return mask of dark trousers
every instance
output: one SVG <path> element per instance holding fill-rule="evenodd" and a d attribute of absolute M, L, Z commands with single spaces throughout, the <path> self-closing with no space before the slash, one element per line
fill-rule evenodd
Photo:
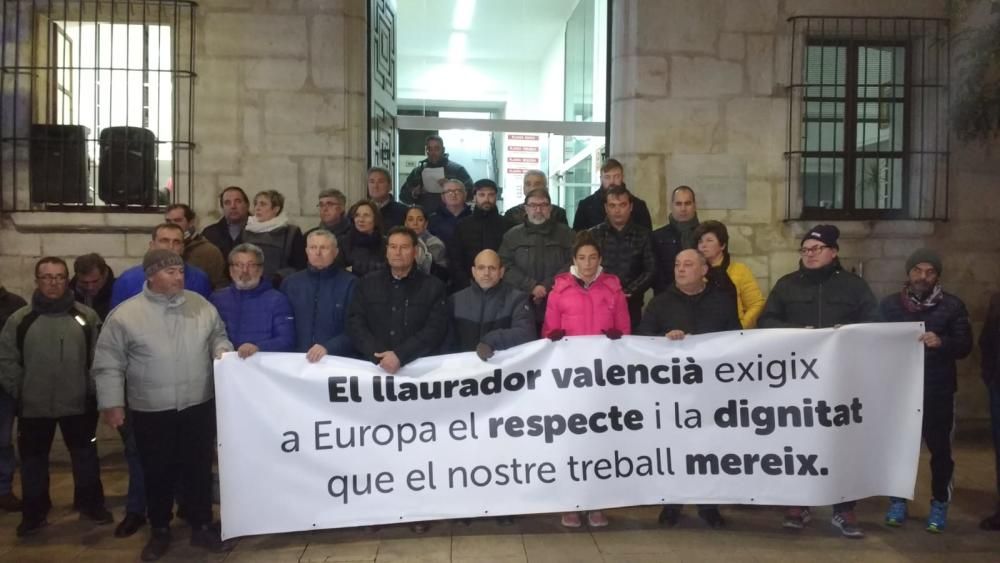
<path fill-rule="evenodd" d="M 22 493 L 23 497 L 23 518 L 27 521 L 37 521 L 45 518 L 51 506 L 49 491 L 49 454 L 54 437 L 55 429 L 58 424 L 71 458 L 72 471 L 74 480 L 74 505 L 83 510 L 91 510 L 104 506 L 104 493 L 101 481 L 95 434 L 98 416 L 96 410 L 85 414 L 56 418 L 20 418 L 18 426 L 18 446 L 21 456 Z"/>
<path fill-rule="evenodd" d="M 631 324 L 631 329 L 633 333 L 635 333 L 640 323 L 645 292 L 637 295 L 632 295 L 627 301 Z"/>
<path fill-rule="evenodd" d="M 179 411 L 138 412 L 132 411 L 133 429 L 144 474 L 148 517 L 152 528 L 168 527 L 172 515 L 176 485 L 180 484 L 184 492 L 186 518 L 193 528 L 210 524 L 212 520 L 212 468 L 216 431 L 214 400 Z"/>
<path fill-rule="evenodd" d="M 952 441 L 954 429 L 954 394 L 925 394 L 924 401 L 924 412 L 922 426 L 922 437 L 931 455 L 930 463 L 931 475 L 931 487 L 933 499 L 942 502 L 949 502 L 951 498 L 952 480 L 954 469 L 954 462 L 952 458 Z"/>
<path fill-rule="evenodd" d="M 990 409 L 993 441 L 995 457 L 996 483 L 998 496 L 1000 493 L 1000 381 L 987 384 Z"/>
<path fill-rule="evenodd" d="M 119 433 L 122 439 L 124 448 L 124 456 L 127 463 L 129 480 L 127 489 L 126 512 L 146 516 L 146 504 L 144 476 L 132 426 L 132 412 L 127 410 L 124 424 L 119 429 Z"/>

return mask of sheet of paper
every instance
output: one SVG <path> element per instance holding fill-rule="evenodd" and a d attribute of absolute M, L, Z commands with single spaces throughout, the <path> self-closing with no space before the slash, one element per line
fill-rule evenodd
<path fill-rule="evenodd" d="M 424 191 L 428 193 L 441 193 L 443 189 L 439 181 L 444 179 L 444 167 L 425 167 L 422 171 L 422 182 Z"/>

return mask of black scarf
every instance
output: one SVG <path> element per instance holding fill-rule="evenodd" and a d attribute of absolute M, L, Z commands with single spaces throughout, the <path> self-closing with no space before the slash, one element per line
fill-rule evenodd
<path fill-rule="evenodd" d="M 680 236 L 682 249 L 690 249 L 696 247 L 698 241 L 694 239 L 694 230 L 699 226 L 699 220 L 696 213 L 690 220 L 684 221 L 676 221 L 672 214 L 669 217 L 669 223 L 676 229 Z"/>
<path fill-rule="evenodd" d="M 68 290 L 60 297 L 56 299 L 50 299 L 44 296 L 40 291 L 36 290 L 32 296 L 32 306 L 33 310 L 41 314 L 47 314 L 51 315 L 64 314 L 75 304 L 74 293 Z"/>

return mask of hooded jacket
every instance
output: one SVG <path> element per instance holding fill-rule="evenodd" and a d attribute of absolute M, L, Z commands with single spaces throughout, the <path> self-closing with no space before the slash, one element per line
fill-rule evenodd
<path fill-rule="evenodd" d="M 287 296 L 294 314 L 296 339 L 294 351 L 306 353 L 314 344 L 319 344 L 326 348 L 328 354 L 340 356 L 354 356 L 355 351 L 346 331 L 347 316 L 356 286 L 357 276 L 333 265 L 322 270 L 310 267 L 287 278 L 282 284 L 281 291 Z"/>
<path fill-rule="evenodd" d="M 293 313 L 287 297 L 282 293 L 272 288 L 268 280 L 262 279 L 256 288 L 245 290 L 239 289 L 234 285 L 215 291 L 212 295 L 210 301 L 217 309 L 225 325 L 227 336 L 236 349 L 244 343 L 255 344 L 261 352 L 292 352 L 295 346 L 295 329 Z"/>
<path fill-rule="evenodd" d="M 556 276 L 553 288 L 549 294 L 541 336 L 548 337 L 554 330 L 563 330 L 567 336 L 586 335 L 599 335 L 611 328 L 619 329 L 623 334 L 631 334 L 631 323 L 627 304 L 618 276 L 602 272 L 586 289 L 581 281 L 571 273 L 567 272 Z"/>
<path fill-rule="evenodd" d="M 94 394 L 94 387 L 89 375 L 89 368 L 98 334 L 100 319 L 94 310 L 73 300 L 72 292 L 67 291 L 65 298 L 44 309 L 39 306 L 39 296 L 37 292 L 31 305 L 24 306 L 11 315 L 0 333 L 0 387 L 18 400 L 20 416 L 27 418 L 58 418 L 86 413 Z M 22 323 L 31 322 L 23 330 L 23 349 L 18 346 L 18 336 Z"/>
<path fill-rule="evenodd" d="M 823 268 L 811 270 L 801 265 L 798 271 L 787 274 L 778 280 L 767 299 L 763 312 L 758 320 L 757 328 L 798 328 L 810 326 L 816 328 L 827 328 L 845 324 L 876 322 L 880 320 L 878 302 L 866 282 L 851 272 L 844 271 L 837 259 Z"/>

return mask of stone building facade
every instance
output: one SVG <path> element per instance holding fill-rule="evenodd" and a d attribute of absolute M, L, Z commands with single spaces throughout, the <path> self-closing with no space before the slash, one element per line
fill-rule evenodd
<path fill-rule="evenodd" d="M 611 153 L 626 164 L 628 184 L 649 203 L 657 225 L 667 220 L 669 189 L 686 182 L 698 190 L 702 219 L 720 219 L 730 227 L 732 254 L 749 265 L 764 288 L 769 288 L 780 276 L 796 268 L 798 239 L 810 223 L 787 217 L 786 151 L 791 40 L 787 18 L 798 15 L 950 18 L 947 0 L 614 0 L 613 11 Z M 362 0 L 201 0 L 195 33 L 198 78 L 195 84 L 195 207 L 204 226 L 218 217 L 216 190 L 235 183 L 250 192 L 276 187 L 287 196 L 287 213 L 302 226 L 316 222 L 315 195 L 326 187 L 342 189 L 351 200 L 363 196 L 368 134 L 366 118 L 366 2 Z M 944 254 L 946 288 L 967 300 L 978 335 L 989 292 L 1000 289 L 1000 239 L 988 236 L 1000 225 L 1000 198 L 996 198 L 1000 163 L 993 153 L 997 146 L 965 145 L 952 139 L 950 163 L 949 221 L 836 221 L 843 233 L 841 253 L 847 263 L 859 268 L 880 297 L 898 289 L 905 276 L 904 260 L 911 251 L 926 244 Z M 90 250 L 103 253 L 118 272 L 135 263 L 147 248 L 148 229 L 160 215 L 5 213 L 0 226 L 0 281 L 11 291 L 27 295 L 32 286 L 30 265 L 41 255 L 73 256 Z M 987 416 L 975 355 L 962 363 L 958 413 L 967 419 Z M 976 23 L 975 10 L 988 10 L 988 1 L 973 2 L 973 11 L 951 21 L 952 34 Z"/>

